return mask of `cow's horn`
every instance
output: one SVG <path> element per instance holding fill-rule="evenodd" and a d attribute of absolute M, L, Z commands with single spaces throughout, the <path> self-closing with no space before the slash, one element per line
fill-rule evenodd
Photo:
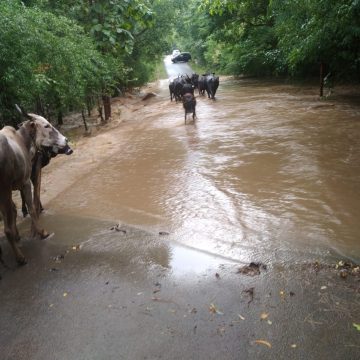
<path fill-rule="evenodd" d="M 26 111 L 17 104 L 15 104 L 15 106 L 18 112 L 23 116 L 29 119 L 31 119 L 31 116 L 28 115 Z"/>

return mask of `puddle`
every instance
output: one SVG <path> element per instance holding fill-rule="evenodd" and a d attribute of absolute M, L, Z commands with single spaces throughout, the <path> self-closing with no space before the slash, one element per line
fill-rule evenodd
<path fill-rule="evenodd" d="M 232 264 L 238 264 L 236 262 L 196 250 L 177 244 L 172 244 L 171 249 L 171 256 L 170 267 L 173 275 L 178 276 L 183 276 L 189 274 L 198 274 L 205 273 L 210 270 L 215 274 L 217 269 L 222 265 L 231 263 Z"/>

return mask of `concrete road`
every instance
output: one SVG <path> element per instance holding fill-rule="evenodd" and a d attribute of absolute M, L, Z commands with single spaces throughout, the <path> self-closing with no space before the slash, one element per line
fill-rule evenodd
<path fill-rule="evenodd" d="M 242 265 L 169 243 L 167 234 L 160 235 L 124 225 L 114 230 L 113 223 L 91 219 L 47 215 L 45 226 L 55 231 L 57 235 L 46 241 L 24 241 L 23 248 L 31 261 L 20 269 L 10 262 L 8 269 L 1 268 L 0 293 L 0 352 L 2 360 L 95 359 L 272 359 L 357 359 L 359 352 L 359 334 L 353 325 L 359 318 L 359 278 L 351 276 L 343 280 L 335 270 L 316 264 L 268 267 L 264 269 L 260 266 L 260 274 L 243 272 Z M 69 237 L 65 227 L 76 223 L 83 228 Z M 12 255 L 3 242 L 4 258 L 9 259 Z"/>

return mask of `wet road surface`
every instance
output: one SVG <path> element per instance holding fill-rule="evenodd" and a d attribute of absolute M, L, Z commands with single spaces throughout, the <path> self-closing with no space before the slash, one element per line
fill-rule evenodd
<path fill-rule="evenodd" d="M 353 325 L 360 317 L 359 281 L 357 277 L 340 278 L 336 270 L 316 266 L 316 262 L 331 263 L 343 255 L 354 260 L 359 259 L 359 159 L 360 107 L 353 102 L 335 101 L 319 102 L 313 88 L 244 80 L 229 80 L 221 81 L 216 101 L 198 97 L 196 124 L 184 125 L 181 104 L 170 103 L 166 80 L 160 81 L 156 97 L 143 104 L 104 140 L 101 148 L 92 147 L 94 159 L 88 161 L 88 171 L 76 173 L 83 155 L 74 153 L 61 168 L 66 185 L 54 196 L 51 182 L 44 196 L 47 210 L 42 216 L 42 223 L 56 235 L 44 242 L 27 240 L 29 221 L 21 222 L 20 231 L 24 238 L 23 249 L 30 261 L 25 267 L 17 268 L 12 261 L 12 255 L 3 237 L 0 243 L 10 269 L 1 268 L 0 293 L 0 353 L 4 359 L 286 359 L 356 359 L 359 352 L 358 334 Z M 239 267 L 252 261 L 260 261 L 268 266 L 254 277 L 238 273 Z M 189 71 L 186 64 L 173 64 L 168 76 Z"/>

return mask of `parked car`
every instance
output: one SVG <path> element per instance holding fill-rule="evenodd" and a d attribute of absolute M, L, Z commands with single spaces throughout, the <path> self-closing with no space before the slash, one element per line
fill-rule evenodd
<path fill-rule="evenodd" d="M 176 49 L 174 49 L 172 53 L 172 58 L 173 58 L 181 53 L 180 50 Z"/>
<path fill-rule="evenodd" d="M 171 59 L 173 63 L 182 62 L 187 62 L 192 59 L 190 53 L 187 52 L 183 52 L 177 55 L 172 57 L 172 59 Z"/>

